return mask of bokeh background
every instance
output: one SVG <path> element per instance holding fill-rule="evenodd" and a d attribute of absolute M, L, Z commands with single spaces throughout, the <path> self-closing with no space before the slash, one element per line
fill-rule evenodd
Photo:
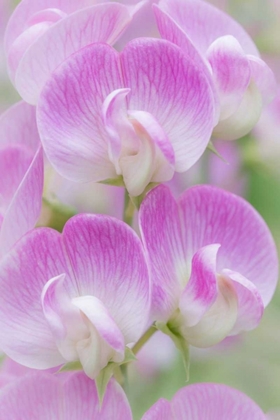
<path fill-rule="evenodd" d="M 177 180 L 174 189 L 178 194 L 184 187 L 201 182 L 211 182 L 245 196 L 262 215 L 271 229 L 280 251 L 280 89 L 274 103 L 265 110 L 260 122 L 253 132 L 238 141 L 227 143 L 220 141 L 215 145 L 227 163 L 207 151 L 203 157 L 193 170 Z M 255 331 L 227 340 L 216 348 L 201 351 L 191 349 L 190 383 L 203 382 L 220 382 L 234 387 L 242 391 L 255 400 L 265 412 L 280 408 L 280 285 L 271 303 L 267 309 L 260 325 Z M 158 333 L 139 355 L 139 362 L 128 371 L 131 385 L 127 391 L 137 420 L 160 397 L 171 398 L 178 389 L 186 385 L 186 380 L 182 362 L 171 342 L 166 338 Z M 280 0 L 213 0 L 212 3 L 229 13 L 246 28 L 255 41 L 264 58 L 270 65 L 274 71 L 280 87 Z M 12 0 L 0 0 L 0 112 L 4 111 L 8 106 L 19 99 L 7 76 L 2 45 L 5 26 L 9 15 L 17 3 Z"/>

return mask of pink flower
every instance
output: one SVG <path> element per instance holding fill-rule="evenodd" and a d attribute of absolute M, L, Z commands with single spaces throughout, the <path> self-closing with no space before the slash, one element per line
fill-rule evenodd
<path fill-rule="evenodd" d="M 23 377 L 13 382 L 0 390 L 0 420 L 17 420 L 22 419 L 35 420 L 88 420 L 92 419 L 105 420 L 113 419 L 132 420 L 132 413 L 128 402 L 123 390 L 113 379 L 109 384 L 103 401 L 102 408 L 100 408 L 95 383 L 85 376 L 82 372 L 68 375 L 64 380 L 58 376 L 51 375 L 46 373 L 38 372 Z"/>
<path fill-rule="evenodd" d="M 69 362 L 80 361 L 87 375 L 92 378 L 97 377 L 100 371 L 111 361 L 119 363 L 124 360 L 125 346 L 137 341 L 146 327 L 149 310 L 149 277 L 141 243 L 139 239 L 132 229 L 122 222 L 106 216 L 80 215 L 71 219 L 66 223 L 63 234 L 48 228 L 36 229 L 26 235 L 14 248 L 3 261 L 0 268 L 0 331 L 0 346 L 7 355 L 19 363 L 31 368 L 46 369 Z"/>
<path fill-rule="evenodd" d="M 254 401 L 239 391 L 224 385 L 211 383 L 202 383 L 188 386 L 183 388 L 176 393 L 171 402 L 161 398 L 142 418 L 142 420 L 186 420 L 184 419 L 197 420 L 207 419 L 212 420 L 223 420 L 227 419 L 234 420 L 265 420 L 266 416 Z"/>
<path fill-rule="evenodd" d="M 159 186 L 147 195 L 140 209 L 139 220 L 144 242 L 149 256 L 152 269 L 152 303 L 153 319 L 166 324 L 169 328 L 184 338 L 186 342 L 197 347 L 207 347 L 218 343 L 227 336 L 255 328 L 259 323 L 265 307 L 271 299 L 275 289 L 278 277 L 278 262 L 276 248 L 268 228 L 257 212 L 244 200 L 232 194 L 214 187 L 206 186 L 199 186 L 188 189 L 176 202 L 167 187 Z"/>
<path fill-rule="evenodd" d="M 192 57 L 200 68 L 204 67 L 205 71 L 212 80 L 213 88 L 216 94 L 217 104 L 218 122 L 213 133 L 216 137 L 230 140 L 241 137 L 250 131 L 259 119 L 263 105 L 269 103 L 273 98 L 275 91 L 275 81 L 272 71 L 260 58 L 258 50 L 249 36 L 238 23 L 225 13 L 204 1 L 198 0 L 162 0 L 154 8 L 160 33 L 163 38 L 171 41 L 180 46 L 187 55 Z"/>
<path fill-rule="evenodd" d="M 0 130 L 1 134 L 0 145 L 0 165 L 1 169 L 0 186 L 0 258 L 4 256 L 21 237 L 28 231 L 34 227 L 39 216 L 41 208 L 43 183 L 43 156 L 39 141 L 35 120 L 35 109 L 28 105 L 23 105 L 19 103 L 4 113 L 0 118 Z M 12 116 L 16 113 L 18 122 L 24 121 L 24 125 L 22 124 L 17 125 Z"/>
<path fill-rule="evenodd" d="M 211 89 L 205 77 L 183 53 L 178 47 L 164 40 L 145 39 L 132 40 L 120 54 L 108 45 L 102 44 L 94 44 L 73 55 L 55 71 L 43 90 L 38 106 L 38 123 L 40 134 L 47 157 L 60 174 L 71 180 L 80 182 L 112 179 L 124 183 L 130 195 L 139 196 L 150 182 L 163 182 L 171 179 L 175 171 L 183 172 L 190 168 L 199 158 L 207 146 L 213 127 L 214 107 Z"/>
<path fill-rule="evenodd" d="M 23 99 L 32 105 L 36 104 L 41 90 L 51 74 L 57 66 L 73 53 L 94 42 L 105 42 L 113 44 L 132 20 L 133 14 L 141 7 L 142 2 L 135 6 L 128 6 L 116 3 L 104 2 L 104 4 L 94 0 L 22 0 L 12 15 L 7 27 L 5 39 L 5 46 L 8 62 L 10 77 Z"/>

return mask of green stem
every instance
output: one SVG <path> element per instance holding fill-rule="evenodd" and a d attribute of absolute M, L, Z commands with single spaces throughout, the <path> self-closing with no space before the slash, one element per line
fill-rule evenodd
<path fill-rule="evenodd" d="M 133 222 L 134 213 L 135 211 L 135 207 L 131 199 L 127 190 L 125 190 L 125 200 L 124 207 L 123 220 L 130 226 L 132 226 Z"/>
<path fill-rule="evenodd" d="M 152 337 L 157 330 L 157 329 L 153 324 L 144 334 L 134 346 L 132 349 L 133 353 L 136 355 L 150 338 Z"/>

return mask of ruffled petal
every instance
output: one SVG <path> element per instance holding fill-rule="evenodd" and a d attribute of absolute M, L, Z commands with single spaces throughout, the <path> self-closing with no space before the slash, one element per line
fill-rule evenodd
<path fill-rule="evenodd" d="M 185 171 L 191 167 L 203 153 L 209 141 L 214 123 L 215 108 L 212 91 L 204 74 L 198 70 L 192 60 L 187 57 L 178 47 L 165 40 L 149 39 L 145 38 L 131 41 L 120 55 L 123 75 L 125 86 L 131 87 L 131 93 L 129 97 L 129 111 L 145 111 L 153 116 L 165 132 L 174 150 L 175 156 L 175 170 L 181 172 Z"/>
<path fill-rule="evenodd" d="M 100 42 L 110 44 L 114 44 L 120 35 L 131 20 L 132 14 L 127 6 L 116 3 L 109 3 L 107 4 L 101 4 L 79 10 L 65 18 L 55 24 L 34 42 L 32 46 L 26 51 L 18 65 L 16 71 L 15 85 L 23 99 L 29 103 L 33 104 L 37 103 L 41 91 L 55 69 L 66 59 L 72 54 L 86 46 L 93 43 Z"/>

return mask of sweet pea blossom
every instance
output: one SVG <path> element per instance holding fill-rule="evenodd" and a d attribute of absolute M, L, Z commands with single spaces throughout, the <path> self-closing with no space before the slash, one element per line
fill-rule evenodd
<path fill-rule="evenodd" d="M 180 46 L 184 52 L 195 60 L 198 66 L 204 67 L 205 71 L 212 80 L 217 102 L 218 122 L 212 134 L 216 137 L 231 140 L 241 137 L 249 132 L 254 126 L 260 117 L 263 106 L 270 102 L 273 98 L 275 93 L 275 79 L 271 70 L 261 58 L 256 46 L 242 27 L 228 15 L 208 3 L 201 0 L 161 0 L 154 7 L 160 34 L 163 38 L 171 41 Z"/>
<path fill-rule="evenodd" d="M 93 420 L 106 420 L 113 419 L 132 420 L 132 416 L 130 407 L 124 392 L 120 386 L 115 381 L 111 380 L 107 388 L 101 409 L 100 407 L 95 383 L 85 376 L 82 372 L 67 375 L 65 380 L 58 375 L 52 375 L 42 372 L 37 372 L 14 381 L 0 390 L 0 420 L 15 420 L 19 419 L 38 420 Z"/>
<path fill-rule="evenodd" d="M 134 14 L 142 6 L 141 2 L 134 6 L 129 6 L 117 3 L 102 2 L 95 0 L 22 0 L 15 10 L 11 17 L 6 30 L 5 43 L 10 78 L 24 100 L 29 103 L 35 105 L 41 90 L 54 69 L 74 52 L 94 42 L 105 42 L 113 45 L 130 23 Z"/>
<path fill-rule="evenodd" d="M 183 420 L 187 419 L 192 420 L 252 420 L 266 420 L 267 418 L 258 405 L 252 400 L 240 391 L 224 385 L 212 383 L 201 383 L 184 387 L 176 393 L 171 402 L 161 399 L 151 407 L 142 418 L 142 420 Z"/>
<path fill-rule="evenodd" d="M 211 186 L 197 186 L 189 189 L 176 201 L 172 196 L 168 188 L 164 186 L 158 186 L 147 195 L 141 206 L 139 216 L 140 227 L 151 265 L 153 319 L 165 324 L 170 330 L 179 335 L 188 343 L 196 347 L 207 347 L 218 343 L 227 336 L 255 328 L 259 323 L 265 307 L 271 299 L 276 286 L 278 275 L 278 262 L 276 248 L 268 228 L 258 213 L 244 200 L 230 193 Z"/>
<path fill-rule="evenodd" d="M 136 342 L 146 327 L 149 310 L 149 276 L 140 240 L 130 227 L 124 223 L 108 216 L 88 215 L 77 215 L 66 223 L 62 234 L 48 228 L 38 228 L 28 233 L 4 259 L 0 267 L 0 331 L 0 346 L 6 354 L 17 362 L 31 368 L 45 369 L 71 362 L 79 361 L 87 375 L 92 378 L 96 378 L 101 370 L 110 362 L 120 363 L 124 361 L 126 345 Z"/>
<path fill-rule="evenodd" d="M 131 41 L 120 54 L 106 44 L 93 44 L 74 54 L 55 71 L 43 90 L 38 105 L 38 127 L 45 152 L 50 162 L 62 176 L 77 182 L 113 180 L 113 182 L 123 182 L 131 195 L 139 196 L 150 182 L 163 182 L 171 179 L 175 171 L 184 172 L 196 162 L 207 146 L 213 129 L 214 106 L 211 88 L 204 75 L 180 49 L 168 41 L 144 38 Z"/>
<path fill-rule="evenodd" d="M 43 155 L 39 140 L 39 136 L 33 136 L 35 117 L 35 109 L 30 106 L 22 107 L 21 104 L 17 104 L 0 116 L 0 166 L 1 170 L 0 185 L 0 260 L 23 235 L 34 227 L 39 216 L 41 210 L 43 183 Z M 24 124 L 17 125 L 11 116 L 17 113 L 17 121 L 24 121 Z"/>

